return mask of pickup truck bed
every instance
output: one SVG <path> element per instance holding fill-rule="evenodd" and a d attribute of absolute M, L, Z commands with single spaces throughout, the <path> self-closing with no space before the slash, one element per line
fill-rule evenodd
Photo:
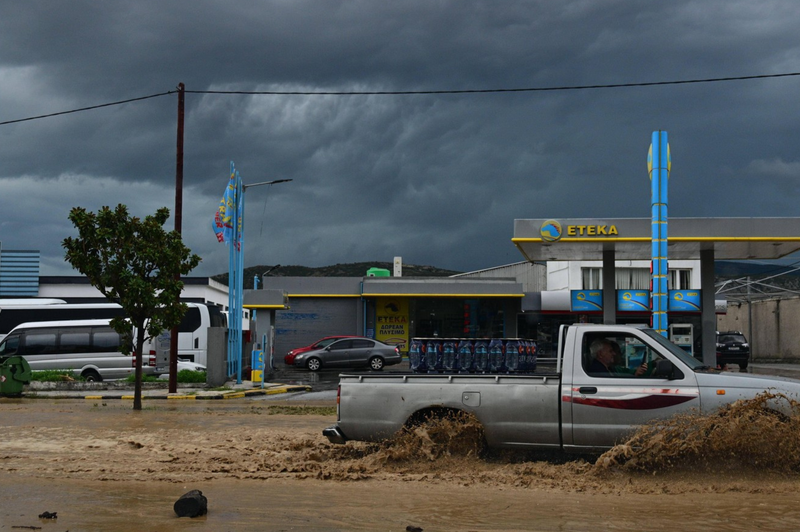
<path fill-rule="evenodd" d="M 559 374 L 513 375 L 447 375 L 404 373 L 386 373 L 382 374 L 344 374 L 340 376 L 340 390 L 339 403 L 346 405 L 346 416 L 339 419 L 338 429 L 344 440 L 378 441 L 391 437 L 408 422 L 420 419 L 432 413 L 442 414 L 451 411 L 464 411 L 473 413 L 486 429 L 487 443 L 492 447 L 531 448 L 545 448 L 560 447 L 559 422 Z M 537 434 L 535 442 L 527 436 L 532 431 Z M 372 420 L 369 424 L 359 420 Z"/>

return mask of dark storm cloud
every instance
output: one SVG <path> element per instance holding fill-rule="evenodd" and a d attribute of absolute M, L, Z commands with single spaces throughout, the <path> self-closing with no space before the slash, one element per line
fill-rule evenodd
<path fill-rule="evenodd" d="M 246 183 L 288 178 L 292 183 L 247 190 L 246 264 L 318 264 L 403 258 L 405 262 L 468 270 L 522 260 L 511 242 L 514 218 L 649 216 L 649 186 L 644 162 L 653 129 L 669 131 L 673 156 L 669 213 L 674 216 L 795 216 L 798 187 L 796 100 L 800 78 L 783 78 L 718 83 L 545 92 L 385 96 L 186 94 L 183 234 L 188 246 L 205 258 L 196 275 L 227 271 L 227 250 L 214 239 L 209 223 L 226 183 L 229 161 L 234 160 Z M 134 2 L 7 2 L 0 5 L 0 122 L 170 91 L 181 81 L 189 91 L 388 91 L 548 87 L 724 77 L 800 71 L 800 40 L 795 29 L 800 7 L 794 0 L 758 2 L 705 1 L 435 2 L 314 1 L 188 2 L 142 0 Z M 73 231 L 66 217 L 70 207 L 128 204 L 134 214 L 146 215 L 163 205 L 174 207 L 176 94 L 116 106 L 0 127 L 0 241 L 4 249 L 41 249 L 44 274 L 67 273 L 59 242 Z"/>

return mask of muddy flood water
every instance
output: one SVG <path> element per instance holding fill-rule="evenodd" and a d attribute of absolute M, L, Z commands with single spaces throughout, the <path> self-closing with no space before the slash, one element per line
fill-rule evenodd
<path fill-rule="evenodd" d="M 218 401 L 151 401 L 135 413 L 129 401 L 0 399 L 0 530 L 84 531 L 312 531 L 365 530 L 388 531 L 610 530 L 633 531 L 800 530 L 800 417 L 775 415 L 760 401 L 741 404 L 711 417 L 689 416 L 638 432 L 630 441 L 598 457 L 479 452 L 480 430 L 472 424 L 444 421 L 422 427 L 390 443 L 331 445 L 320 432 L 336 420 L 333 404 L 242 400 Z M 172 505 L 181 495 L 196 488 L 208 498 L 208 515 L 196 518 L 177 518 Z M 42 512 L 56 512 L 57 519 L 39 519 Z"/>

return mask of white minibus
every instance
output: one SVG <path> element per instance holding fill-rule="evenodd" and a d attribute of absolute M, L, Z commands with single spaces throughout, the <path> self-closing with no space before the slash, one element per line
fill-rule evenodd
<path fill-rule="evenodd" d="M 110 303 L 70 304 L 4 305 L 0 299 L 0 340 L 13 329 L 23 323 L 46 321 L 55 321 L 101 319 L 107 320 L 124 314 L 122 306 Z M 184 317 L 178 328 L 178 357 L 207 367 L 207 328 L 212 327 L 227 327 L 227 321 L 220 308 L 214 305 L 201 303 L 186 303 L 188 308 Z M 146 358 L 150 354 L 146 348 L 144 354 Z"/>
<path fill-rule="evenodd" d="M 0 343 L 0 360 L 13 355 L 22 356 L 29 364 L 32 371 L 43 370 L 66 370 L 89 381 L 96 381 L 122 379 L 135 372 L 135 358 L 131 355 L 124 355 L 119 349 L 123 340 L 117 332 L 111 328 L 109 319 L 94 320 L 45 321 L 21 324 L 10 331 Z M 143 357 L 143 375 L 151 375 L 155 373 L 155 357 Z"/>

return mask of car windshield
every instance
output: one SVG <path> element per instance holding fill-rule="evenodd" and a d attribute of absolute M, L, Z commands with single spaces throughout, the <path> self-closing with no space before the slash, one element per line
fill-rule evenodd
<path fill-rule="evenodd" d="M 662 335 L 651 329 L 642 329 L 643 332 L 658 343 L 667 349 L 672 354 L 678 358 L 691 369 L 693 370 L 705 367 L 703 363 L 687 353 L 684 349 L 674 344 Z"/>
<path fill-rule="evenodd" d="M 726 344 L 735 343 L 746 343 L 744 336 L 740 334 L 723 334 L 719 336 L 718 343 Z"/>

